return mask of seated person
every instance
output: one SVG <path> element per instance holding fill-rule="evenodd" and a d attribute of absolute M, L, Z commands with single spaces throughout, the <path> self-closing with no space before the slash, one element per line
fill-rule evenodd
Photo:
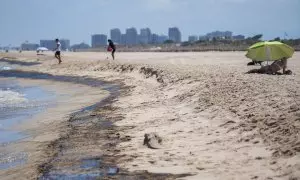
<path fill-rule="evenodd" d="M 291 72 L 289 69 L 288 71 L 286 70 L 287 66 L 287 58 L 283 58 L 280 60 L 275 61 L 270 65 L 264 66 L 259 69 L 254 69 L 249 71 L 248 73 L 252 73 L 269 74 L 282 74 L 277 71 L 280 71 L 281 69 L 283 70 L 283 74 L 291 74 Z"/>

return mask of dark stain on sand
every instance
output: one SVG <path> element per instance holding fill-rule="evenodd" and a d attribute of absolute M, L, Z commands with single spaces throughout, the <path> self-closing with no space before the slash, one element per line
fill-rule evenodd
<path fill-rule="evenodd" d="M 38 62 L 28 62 L 15 60 L 3 58 L 1 60 L 0 58 L 0 62 L 4 62 L 12 65 L 16 65 L 27 66 L 32 66 L 37 65 L 42 63 Z"/>

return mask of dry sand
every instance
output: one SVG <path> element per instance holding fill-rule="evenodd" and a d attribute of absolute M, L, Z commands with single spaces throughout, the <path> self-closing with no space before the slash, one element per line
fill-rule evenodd
<path fill-rule="evenodd" d="M 288 68 L 293 71 L 294 75 L 284 76 L 244 74 L 249 70 L 260 66 L 246 67 L 248 61 L 244 56 L 245 52 L 213 52 L 191 53 L 118 53 L 116 61 L 106 60 L 107 53 L 63 53 L 63 63 L 59 66 L 50 53 L 38 57 L 32 52 L 20 53 L 0 54 L 0 56 L 16 57 L 24 61 L 37 61 L 43 64 L 29 67 L 23 69 L 50 73 L 58 75 L 70 75 L 94 77 L 109 81 L 120 81 L 130 88 L 130 92 L 122 94 L 112 105 L 117 108 L 115 113 L 124 117 L 121 121 L 116 122 L 116 126 L 134 126 L 134 128 L 126 130 L 120 133 L 131 136 L 131 140 L 120 143 L 117 148 L 121 150 L 117 155 L 124 155 L 119 161 L 120 166 L 131 171 L 142 170 L 165 173 L 192 173 L 196 175 L 184 179 L 295 179 L 300 178 L 300 89 L 300 54 L 296 52 L 293 58 L 288 61 Z M 143 145 L 144 133 L 157 132 L 163 139 L 163 145 L 161 149 L 150 149 Z"/>

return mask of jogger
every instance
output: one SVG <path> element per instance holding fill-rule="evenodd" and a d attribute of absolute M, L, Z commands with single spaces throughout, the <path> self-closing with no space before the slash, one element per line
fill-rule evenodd
<path fill-rule="evenodd" d="M 59 61 L 59 65 L 62 61 L 61 60 L 61 45 L 59 41 L 59 39 L 54 40 L 56 41 L 55 58 L 56 57 Z"/>

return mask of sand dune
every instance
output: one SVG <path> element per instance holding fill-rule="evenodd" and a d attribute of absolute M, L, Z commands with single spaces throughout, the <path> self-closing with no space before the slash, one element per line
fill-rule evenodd
<path fill-rule="evenodd" d="M 145 170 L 162 173 L 192 173 L 196 175 L 185 179 L 287 179 L 300 178 L 300 105 L 300 54 L 296 52 L 293 58 L 288 61 L 288 69 L 293 70 L 293 75 L 285 76 L 244 74 L 249 70 L 260 66 L 246 67 L 248 61 L 244 56 L 245 52 L 204 52 L 202 53 L 118 53 L 116 61 L 106 60 L 107 53 L 63 53 L 63 63 L 59 66 L 50 53 L 39 57 L 40 65 L 27 67 L 23 69 L 50 73 L 58 75 L 71 75 L 97 77 L 109 81 L 119 81 L 130 87 L 129 92 L 122 94 L 112 105 L 117 108 L 116 113 L 124 117 L 121 121 L 116 122 L 116 126 L 134 126 L 134 128 L 120 133 L 131 136 L 131 140 L 123 142 L 118 145 L 119 153 L 124 156 L 119 163 L 121 167 L 131 170 Z M 157 132 L 163 139 L 163 147 L 159 149 L 150 149 L 143 145 L 144 133 Z M 36 54 L 29 52 L 19 53 L 1 54 L 0 56 L 18 57 L 24 61 L 37 61 Z"/>

